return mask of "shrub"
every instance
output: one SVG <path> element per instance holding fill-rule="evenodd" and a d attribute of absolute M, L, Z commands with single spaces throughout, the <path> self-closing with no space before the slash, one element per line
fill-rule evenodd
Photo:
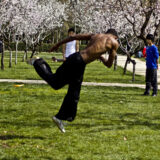
<path fill-rule="evenodd" d="M 40 52 L 48 52 L 54 44 L 48 43 L 42 43 L 42 45 L 41 46 L 37 46 L 36 50 Z M 18 51 L 24 51 L 25 47 L 25 44 L 23 43 L 19 43 L 18 46 Z M 11 43 L 11 47 L 12 51 L 15 51 L 16 49 L 16 43 Z M 80 50 L 84 49 L 86 46 L 87 45 L 80 45 Z M 61 46 L 58 50 L 58 52 L 62 52 L 62 48 Z M 5 48 L 6 49 L 8 50 L 8 48 L 6 45 Z M 31 51 L 30 47 L 28 50 Z"/>

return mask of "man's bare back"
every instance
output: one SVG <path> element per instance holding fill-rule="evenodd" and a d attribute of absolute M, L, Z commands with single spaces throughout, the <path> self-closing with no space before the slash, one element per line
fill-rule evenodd
<path fill-rule="evenodd" d="M 112 53 L 115 49 L 114 57 L 115 56 L 117 48 L 118 48 L 118 43 L 114 37 L 110 34 L 97 34 L 92 36 L 91 35 L 91 39 L 88 45 L 85 49 L 80 52 L 83 59 L 86 63 L 89 63 L 97 59 L 101 59 L 102 58 L 101 55 L 107 52 L 110 52 L 112 55 Z"/>
<path fill-rule="evenodd" d="M 119 46 L 118 42 L 117 41 L 117 37 L 111 34 L 94 34 L 96 35 L 90 34 L 78 34 L 71 37 L 69 37 L 62 41 L 56 44 L 50 51 L 57 50 L 59 46 L 70 41 L 75 40 L 88 40 L 90 41 L 86 48 L 84 50 L 80 51 L 80 53 L 85 63 L 87 64 L 97 59 L 100 59 L 107 67 L 111 67 L 113 63 L 114 59 L 116 55 L 116 52 Z M 102 55 L 107 52 L 109 53 L 109 57 L 108 60 L 103 57 Z"/>

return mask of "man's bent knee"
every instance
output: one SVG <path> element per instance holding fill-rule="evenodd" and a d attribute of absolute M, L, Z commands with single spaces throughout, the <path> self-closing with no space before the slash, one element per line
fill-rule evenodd
<path fill-rule="evenodd" d="M 61 86 L 56 84 L 56 83 L 48 81 L 48 83 L 53 89 L 58 90 L 63 87 Z"/>

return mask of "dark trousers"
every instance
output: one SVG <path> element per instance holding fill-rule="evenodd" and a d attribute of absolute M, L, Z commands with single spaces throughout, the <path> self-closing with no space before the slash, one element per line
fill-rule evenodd
<path fill-rule="evenodd" d="M 66 95 L 59 111 L 56 115 L 57 118 L 62 120 L 73 121 L 76 115 L 77 109 L 77 105 L 79 100 L 81 87 L 84 72 L 86 64 L 84 62 L 80 54 L 78 53 L 76 53 L 67 58 L 67 59 L 56 71 L 56 73 L 52 73 L 50 66 L 42 59 L 39 59 L 34 62 L 34 65 L 35 69 L 41 78 L 45 80 L 51 87 L 57 90 L 58 89 L 62 88 L 64 85 L 69 84 L 69 86 L 68 91 Z"/>
<path fill-rule="evenodd" d="M 158 87 L 157 84 L 157 69 L 146 69 L 146 87 L 145 92 L 149 94 L 151 87 L 152 85 L 153 89 L 153 94 L 157 94 Z"/>

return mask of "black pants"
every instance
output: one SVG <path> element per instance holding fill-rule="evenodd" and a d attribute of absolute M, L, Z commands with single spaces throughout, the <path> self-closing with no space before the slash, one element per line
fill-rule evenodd
<path fill-rule="evenodd" d="M 158 87 L 157 84 L 157 69 L 146 69 L 146 87 L 145 92 L 149 94 L 151 86 L 153 87 L 153 94 L 157 94 Z"/>
<path fill-rule="evenodd" d="M 58 89 L 62 88 L 64 85 L 69 84 L 68 92 L 67 93 L 65 97 L 61 107 L 57 115 L 56 116 L 57 118 L 62 120 L 73 121 L 76 115 L 77 109 L 77 104 L 78 104 L 81 87 L 84 72 L 86 64 L 84 62 L 80 54 L 80 53 L 77 52 L 68 57 L 66 61 L 55 71 L 57 72 L 53 74 L 50 67 L 43 59 L 39 59 L 34 62 L 34 65 L 35 69 L 42 79 L 43 79 L 53 88 L 57 90 Z"/>

